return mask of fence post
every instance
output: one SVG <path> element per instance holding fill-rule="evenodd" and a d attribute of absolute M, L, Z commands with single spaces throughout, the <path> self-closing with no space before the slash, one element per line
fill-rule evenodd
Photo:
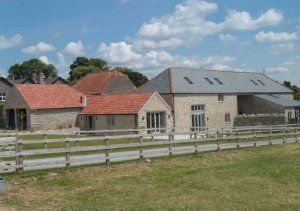
<path fill-rule="evenodd" d="M 195 154 L 199 153 L 198 152 L 198 147 L 197 136 L 197 132 L 195 132 L 194 135 L 195 149 Z"/>
<path fill-rule="evenodd" d="M 21 139 L 20 140 L 18 135 L 17 133 L 16 140 L 16 144 L 15 148 L 16 154 L 16 172 L 19 173 L 22 171 L 23 171 L 23 155 L 19 155 L 23 152 L 23 143 Z"/>
<path fill-rule="evenodd" d="M 173 150 L 171 142 L 172 142 L 172 134 L 169 134 L 169 156 L 170 156 L 173 154 Z"/>
<path fill-rule="evenodd" d="M 256 128 L 255 126 L 254 133 L 254 147 L 256 147 L 256 143 L 257 139 L 256 141 L 257 137 L 257 133 Z"/>
<path fill-rule="evenodd" d="M 77 147 L 81 146 L 79 144 L 79 133 L 76 133 L 76 142 L 75 140 L 76 144 L 76 148 Z"/>
<path fill-rule="evenodd" d="M 65 142 L 65 156 L 66 164 L 66 168 L 70 167 L 70 143 L 68 139 L 68 137 L 66 137 Z"/>
<path fill-rule="evenodd" d="M 217 134 L 217 151 L 221 150 L 220 149 L 220 133 L 218 129 Z"/>
<path fill-rule="evenodd" d="M 286 132 L 284 128 L 282 129 L 283 137 L 283 144 L 287 143 L 286 142 L 285 137 L 285 132 Z"/>
<path fill-rule="evenodd" d="M 142 148 L 143 142 L 143 136 L 140 136 L 139 140 L 140 138 L 140 159 L 142 159 L 144 157 L 143 152 L 143 146 Z"/>
<path fill-rule="evenodd" d="M 272 130 L 270 126 L 269 131 L 269 145 L 273 144 L 272 143 Z"/>
<path fill-rule="evenodd" d="M 295 141 L 297 144 L 298 141 L 297 128 L 296 126 L 295 131 Z"/>
<path fill-rule="evenodd" d="M 240 140 L 239 135 L 239 131 L 237 129 L 236 136 L 237 144 L 237 148 L 241 147 L 240 146 Z"/>
<path fill-rule="evenodd" d="M 47 136 L 47 134 L 44 134 L 44 141 L 43 146 L 44 144 L 44 149 L 48 149 Z"/>
<path fill-rule="evenodd" d="M 107 138 L 105 138 L 104 141 L 106 149 L 105 150 L 105 158 L 106 164 L 109 164 L 110 160 L 109 156 L 110 152 L 109 147 L 109 139 Z"/>

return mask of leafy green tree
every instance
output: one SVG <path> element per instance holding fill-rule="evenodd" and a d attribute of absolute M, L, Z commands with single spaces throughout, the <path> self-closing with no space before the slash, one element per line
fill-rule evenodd
<path fill-rule="evenodd" d="M 57 76 L 57 71 L 54 65 L 50 64 L 47 64 L 36 58 L 32 58 L 34 59 L 27 60 L 20 64 L 15 64 L 10 67 L 8 72 L 10 77 L 11 77 L 13 74 L 15 79 L 21 79 L 19 78 L 29 77 L 34 73 L 39 74 L 37 73 L 43 72 L 46 77 L 50 77 L 49 76 L 53 77 Z"/>
<path fill-rule="evenodd" d="M 108 69 L 107 62 L 99 58 L 91 58 L 81 57 L 77 57 L 70 66 L 71 71 L 69 73 L 68 83 L 74 83 L 80 79 L 82 77 L 89 73 L 96 72 L 107 71 Z"/>
<path fill-rule="evenodd" d="M 73 69 L 73 70 L 69 72 L 69 78 L 66 80 L 71 84 L 76 83 L 80 78 L 88 74 L 89 73 L 104 71 L 106 70 L 102 70 L 97 67 L 93 66 L 89 65 L 91 66 L 79 66 Z"/>
<path fill-rule="evenodd" d="M 129 79 L 134 83 L 136 87 L 138 87 L 145 83 L 149 81 L 147 77 L 140 73 L 132 70 L 132 69 L 124 67 L 114 67 L 116 68 L 112 68 L 119 71 L 127 75 L 128 75 Z"/>
<path fill-rule="evenodd" d="M 284 85 L 289 88 L 291 88 L 291 83 L 288 81 L 284 81 L 283 84 Z"/>

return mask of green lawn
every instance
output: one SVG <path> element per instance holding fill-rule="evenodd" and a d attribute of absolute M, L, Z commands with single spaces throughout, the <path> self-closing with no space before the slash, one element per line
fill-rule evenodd
<path fill-rule="evenodd" d="M 5 175 L 8 187 L 8 194 L 0 197 L 0 210 L 185 210 L 300 210 L 300 143 L 225 151 L 186 156 L 167 157 L 153 160 L 149 163 L 144 160 L 117 164 L 93 166 L 76 168 L 41 171 L 25 172 L 19 175 L 17 174 Z"/>

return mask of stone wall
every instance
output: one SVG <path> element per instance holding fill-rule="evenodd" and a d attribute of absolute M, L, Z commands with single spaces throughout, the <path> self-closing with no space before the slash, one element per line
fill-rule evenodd
<path fill-rule="evenodd" d="M 286 119 L 284 115 L 241 115 L 234 118 L 234 125 L 235 127 L 248 126 L 259 126 L 278 125 L 282 125 L 286 124 Z"/>
<path fill-rule="evenodd" d="M 4 80 L 6 79 L 1 78 L 0 81 L 0 93 L 5 93 L 6 98 L 8 97 L 12 89 L 12 85 L 10 84 L 6 81 Z"/>
<path fill-rule="evenodd" d="M 224 94 L 224 102 L 218 102 L 218 94 L 174 94 L 174 108 L 175 128 L 177 132 L 189 131 L 192 125 L 191 114 L 191 105 L 204 104 L 205 106 L 205 110 L 206 126 L 208 129 L 223 128 L 231 128 L 233 125 L 234 118 L 237 114 L 237 96 L 232 94 Z M 225 123 L 225 114 L 229 112 L 231 120 L 230 123 Z"/>
<path fill-rule="evenodd" d="M 111 130 L 130 129 L 134 129 L 137 127 L 135 123 L 136 121 L 136 115 L 112 115 L 110 116 L 114 116 L 114 125 L 108 125 L 107 117 L 111 115 L 80 115 L 79 118 L 79 122 L 78 120 L 79 125 L 78 125 L 81 130 L 87 130 L 86 125 L 87 118 L 88 116 L 92 116 L 93 126 L 93 130 Z"/>
<path fill-rule="evenodd" d="M 77 125 L 77 117 L 81 110 L 81 108 L 64 108 L 62 109 L 46 109 L 34 110 L 30 110 L 30 119 L 30 129 L 34 131 L 39 130 L 49 130 L 67 128 L 71 128 Z"/>

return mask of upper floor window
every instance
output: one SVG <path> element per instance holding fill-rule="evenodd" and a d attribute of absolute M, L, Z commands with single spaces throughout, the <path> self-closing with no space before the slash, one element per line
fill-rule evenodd
<path fill-rule="evenodd" d="M 2 102 L 6 100 L 6 94 L 4 93 L 0 93 L 0 101 L 2 101 Z"/>
<path fill-rule="evenodd" d="M 218 100 L 219 102 L 223 102 L 224 100 L 224 94 L 218 94 Z"/>

